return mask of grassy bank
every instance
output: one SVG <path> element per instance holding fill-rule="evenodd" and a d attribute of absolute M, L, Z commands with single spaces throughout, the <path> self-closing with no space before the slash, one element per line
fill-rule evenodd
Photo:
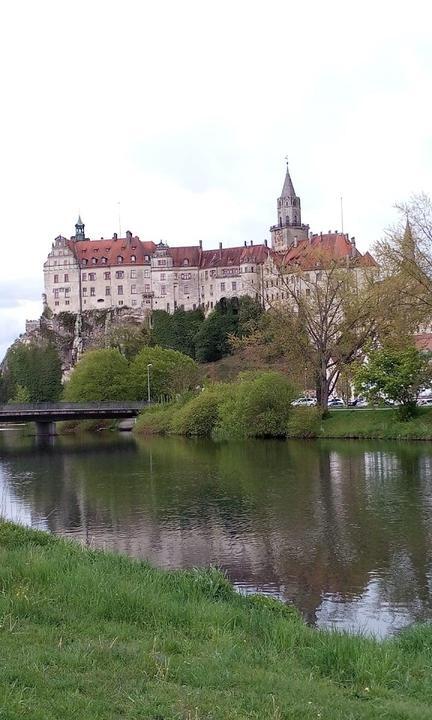
<path fill-rule="evenodd" d="M 417 416 L 409 421 L 400 421 L 397 415 L 397 411 L 392 409 L 383 409 L 335 410 L 321 422 L 321 426 L 317 434 L 319 437 L 336 438 L 389 439 L 422 440 L 432 440 L 432 408 L 419 408 Z"/>
<path fill-rule="evenodd" d="M 380 718 L 425 720 L 431 716 L 432 680 L 430 669 L 432 626 L 419 626 L 383 643 L 364 638 L 321 632 L 308 628 L 291 608 L 262 598 L 248 599 L 237 595 L 217 571 L 162 572 L 128 558 L 85 549 L 38 532 L 0 522 L 0 718 L 33 720 L 135 718 L 198 720 L 237 720 L 245 718 L 346 720 Z"/>

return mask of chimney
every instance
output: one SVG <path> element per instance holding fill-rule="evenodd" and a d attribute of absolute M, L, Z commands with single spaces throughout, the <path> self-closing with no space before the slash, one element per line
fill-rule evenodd
<path fill-rule="evenodd" d="M 118 236 L 116 232 L 113 233 L 113 238 L 111 239 L 116 240 L 118 239 Z"/>
<path fill-rule="evenodd" d="M 222 255 L 222 242 L 219 242 L 219 256 L 221 259 Z"/>
<path fill-rule="evenodd" d="M 296 248 L 298 247 L 298 240 L 297 236 L 294 236 L 293 246 Z"/>
<path fill-rule="evenodd" d="M 268 241 L 267 239 L 268 238 L 264 239 L 264 244 L 266 248 L 268 245 Z"/>
<path fill-rule="evenodd" d="M 352 238 L 351 236 L 351 256 L 354 257 L 355 257 L 356 253 L 356 243 L 354 235 Z"/>
<path fill-rule="evenodd" d="M 244 247 L 247 247 L 247 242 L 245 239 L 244 243 Z"/>
<path fill-rule="evenodd" d="M 201 239 L 200 238 L 199 243 L 199 247 L 202 251 L 203 243 Z"/>
<path fill-rule="evenodd" d="M 132 239 L 132 232 L 128 230 L 127 232 L 126 230 L 126 239 L 129 241 L 133 240 Z"/>
<path fill-rule="evenodd" d="M 250 245 L 252 248 L 253 244 L 253 240 L 250 241 Z"/>

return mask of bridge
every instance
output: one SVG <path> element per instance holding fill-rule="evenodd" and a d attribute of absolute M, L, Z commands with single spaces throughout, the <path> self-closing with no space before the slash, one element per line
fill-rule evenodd
<path fill-rule="evenodd" d="M 99 402 L 76 403 L 66 402 L 50 402 L 15 404 L 6 404 L 0 405 L 0 423 L 19 423 L 36 422 L 37 436 L 42 437 L 56 435 L 56 421 L 98 419 L 115 419 L 134 418 L 145 408 L 149 406 L 148 401 L 122 401 L 118 402 L 108 401 Z"/>

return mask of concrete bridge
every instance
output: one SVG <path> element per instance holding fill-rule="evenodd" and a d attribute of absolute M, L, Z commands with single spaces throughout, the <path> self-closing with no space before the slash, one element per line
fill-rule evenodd
<path fill-rule="evenodd" d="M 36 422 L 37 436 L 44 437 L 56 434 L 56 421 L 93 419 L 115 419 L 134 418 L 145 408 L 150 404 L 146 401 L 122 401 L 118 402 L 112 401 L 105 401 L 101 402 L 74 403 L 66 402 L 50 402 L 0 405 L 0 424 L 7 423 L 17 423 Z"/>

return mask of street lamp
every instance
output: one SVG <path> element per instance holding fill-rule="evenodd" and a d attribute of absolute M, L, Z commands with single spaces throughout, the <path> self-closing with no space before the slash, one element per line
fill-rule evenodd
<path fill-rule="evenodd" d="M 152 366 L 152 364 L 150 363 L 148 364 L 147 365 L 147 382 L 148 398 L 148 402 L 149 404 L 151 400 L 150 383 L 150 369 Z"/>

